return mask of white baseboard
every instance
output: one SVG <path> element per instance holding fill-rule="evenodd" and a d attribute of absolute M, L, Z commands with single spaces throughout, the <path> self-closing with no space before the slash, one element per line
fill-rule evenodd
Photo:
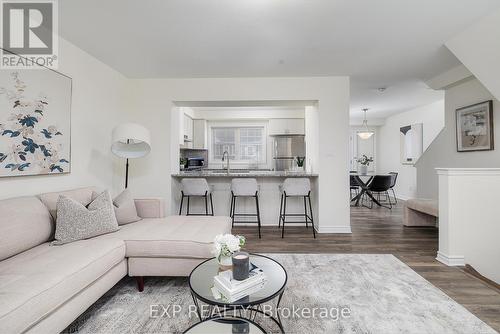
<path fill-rule="evenodd" d="M 305 223 L 303 222 L 288 222 L 287 220 L 286 225 L 286 227 L 305 227 Z M 250 223 L 240 222 L 234 225 L 237 226 L 246 226 L 244 227 L 250 226 L 257 227 L 257 224 L 255 223 Z M 274 227 L 278 228 L 278 223 L 265 223 L 261 222 L 261 227 Z M 310 227 L 310 222 L 309 225 Z"/>
<path fill-rule="evenodd" d="M 352 233 L 351 228 L 350 226 L 336 226 L 322 227 L 318 227 L 316 224 L 315 229 L 317 233 L 323 233 L 346 234 L 350 234 Z M 303 227 L 305 226 L 304 222 L 286 222 L 286 227 Z M 251 226 L 256 227 L 256 223 L 238 223 L 237 227 L 238 226 Z M 270 226 L 278 228 L 278 224 L 263 224 L 260 226 L 265 227 L 270 227 Z"/>
<path fill-rule="evenodd" d="M 317 230 L 318 233 L 329 233 L 346 234 L 350 234 L 352 233 L 351 228 L 350 226 L 330 226 L 326 227 L 319 227 Z"/>
<path fill-rule="evenodd" d="M 397 194 L 396 196 L 398 200 L 402 200 L 405 201 L 411 198 L 413 198 L 408 196 Z"/>
<path fill-rule="evenodd" d="M 465 266 L 465 260 L 464 256 L 450 255 L 443 254 L 442 252 L 438 251 L 436 259 L 437 260 L 442 263 L 448 266 Z"/>

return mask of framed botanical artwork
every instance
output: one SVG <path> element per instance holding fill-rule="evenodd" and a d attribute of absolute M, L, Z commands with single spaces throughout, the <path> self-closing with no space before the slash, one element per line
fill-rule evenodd
<path fill-rule="evenodd" d="M 0 177 L 55 174 L 69 173 L 71 164 L 71 120 L 70 116 L 71 102 L 72 81 L 70 77 L 48 68 L 31 69 L 0 70 Z"/>
<path fill-rule="evenodd" d="M 457 144 L 457 152 L 463 152 L 493 150 L 494 146 L 493 119 L 493 103 L 491 100 L 461 108 L 456 110 L 456 122 Z"/>

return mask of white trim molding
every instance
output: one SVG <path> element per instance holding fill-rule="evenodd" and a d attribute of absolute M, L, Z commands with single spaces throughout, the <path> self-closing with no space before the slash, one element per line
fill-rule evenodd
<path fill-rule="evenodd" d="M 464 256 L 454 255 L 447 255 L 439 251 L 438 250 L 436 260 L 448 266 L 465 266 L 465 260 Z"/>
<path fill-rule="evenodd" d="M 325 233 L 344 234 L 350 234 L 352 233 L 351 228 L 350 226 L 329 226 L 325 227 L 316 228 L 317 233 Z"/>
<path fill-rule="evenodd" d="M 459 175 L 461 176 L 472 175 L 476 175 L 487 176 L 489 175 L 496 176 L 500 175 L 500 168 L 435 168 L 435 171 L 436 169 L 438 175 L 450 175 L 455 176 Z"/>

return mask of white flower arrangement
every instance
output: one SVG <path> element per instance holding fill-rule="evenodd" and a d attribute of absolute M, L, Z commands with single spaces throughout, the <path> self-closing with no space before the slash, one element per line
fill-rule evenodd
<path fill-rule="evenodd" d="M 245 237 L 243 236 L 228 234 L 221 234 L 216 236 L 214 240 L 213 253 L 215 257 L 219 260 L 223 257 L 229 257 L 235 252 L 239 251 L 245 244 Z"/>

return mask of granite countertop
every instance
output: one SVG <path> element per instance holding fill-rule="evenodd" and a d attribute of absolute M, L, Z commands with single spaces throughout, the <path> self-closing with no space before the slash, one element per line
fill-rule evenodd
<path fill-rule="evenodd" d="M 303 172 L 280 171 L 258 170 L 254 170 L 246 171 L 242 172 L 237 170 L 231 170 L 229 174 L 227 172 L 217 171 L 204 170 L 202 171 L 180 171 L 179 173 L 175 173 L 170 176 L 179 178 L 188 177 L 227 177 L 231 178 L 236 177 L 297 177 L 318 177 L 318 174 Z"/>

